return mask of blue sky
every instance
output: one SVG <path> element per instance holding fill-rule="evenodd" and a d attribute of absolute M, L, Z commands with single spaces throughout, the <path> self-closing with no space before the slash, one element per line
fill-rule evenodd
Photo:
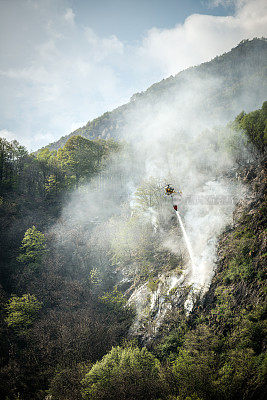
<path fill-rule="evenodd" d="M 128 101 L 132 94 L 145 89 L 153 83 L 176 73 L 188 67 L 211 59 L 237 45 L 242 39 L 265 36 L 267 32 L 267 1 L 260 0 L 121 0 L 0 0 L 0 134 L 9 140 L 17 139 L 30 150 L 35 150 L 67 134 L 88 121 Z"/>
<path fill-rule="evenodd" d="M 107 36 L 114 34 L 125 41 L 130 42 L 141 40 L 146 31 L 154 27 L 164 29 L 173 27 L 178 23 L 183 23 L 186 18 L 190 15 L 196 13 L 215 15 L 231 15 L 234 11 L 233 3 L 226 2 L 215 6 L 215 3 L 203 0 L 116 0 L 88 1 L 80 0 L 71 2 L 72 8 L 76 15 L 77 23 L 85 26 L 88 25 L 99 35 Z"/>

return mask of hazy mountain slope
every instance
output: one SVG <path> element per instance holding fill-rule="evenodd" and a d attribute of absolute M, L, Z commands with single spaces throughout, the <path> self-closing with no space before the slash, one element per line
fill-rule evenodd
<path fill-rule="evenodd" d="M 266 76 L 267 54 L 267 43 L 266 38 L 261 39 L 245 40 L 229 52 L 224 54 L 198 66 L 190 68 L 153 85 L 144 92 L 134 94 L 128 103 L 89 122 L 84 126 L 65 136 L 47 146 L 51 150 L 55 150 L 63 146 L 72 135 L 82 135 L 88 139 L 118 137 L 126 124 L 125 120 L 130 112 L 143 104 L 154 104 L 160 101 L 166 101 L 166 104 L 173 104 L 173 100 L 180 103 L 184 96 L 184 92 L 190 91 L 189 99 L 185 99 L 184 107 L 193 109 L 192 99 L 200 90 L 205 92 L 205 99 L 202 103 L 201 107 L 197 106 L 195 112 L 212 115 L 219 123 L 223 123 L 232 118 L 243 109 L 247 112 L 259 107 L 265 99 L 266 89 Z M 208 81 L 208 87 L 204 87 Z M 181 111 L 177 106 L 177 112 Z"/>

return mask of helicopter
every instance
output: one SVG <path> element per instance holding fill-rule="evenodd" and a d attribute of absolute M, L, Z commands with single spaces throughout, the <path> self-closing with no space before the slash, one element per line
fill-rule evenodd
<path fill-rule="evenodd" d="M 168 184 L 164 187 L 165 191 L 165 194 L 169 196 L 175 194 L 179 194 L 177 195 L 182 196 L 182 191 L 178 190 L 179 191 L 175 191 L 175 189 L 169 184 Z"/>
<path fill-rule="evenodd" d="M 164 187 L 165 191 L 165 194 L 168 195 L 168 196 L 173 194 L 176 193 L 174 188 L 170 186 L 172 185 L 168 184 Z"/>
<path fill-rule="evenodd" d="M 173 207 L 175 211 L 178 211 L 178 207 L 174 202 L 174 196 L 172 195 L 177 194 L 181 197 L 182 195 L 182 193 L 179 189 L 177 193 L 174 188 L 169 184 L 168 184 L 163 188 L 165 189 L 165 193 L 166 195 L 171 197 L 172 199 Z M 175 200 L 176 200 L 175 202 L 178 200 L 176 198 Z"/>

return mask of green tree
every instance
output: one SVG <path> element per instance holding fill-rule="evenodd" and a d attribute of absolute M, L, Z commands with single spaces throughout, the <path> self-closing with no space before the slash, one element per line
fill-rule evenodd
<path fill-rule="evenodd" d="M 43 257 L 47 250 L 47 247 L 45 241 L 45 237 L 43 233 L 37 230 L 35 226 L 31 227 L 25 233 L 20 250 L 21 248 L 21 253 L 18 257 L 17 260 L 22 263 L 26 264 L 30 267 L 35 269 L 39 266 L 41 262 Z"/>
<path fill-rule="evenodd" d="M 159 207 L 162 203 L 162 194 L 163 190 L 162 186 L 157 179 L 150 177 L 150 179 L 143 182 L 142 185 L 138 187 L 135 193 L 134 199 L 136 208 L 142 210 L 146 211 L 149 207 Z"/>
<path fill-rule="evenodd" d="M 254 353 L 252 349 L 244 349 L 240 350 L 232 350 L 223 356 L 226 361 L 219 371 L 219 375 L 218 379 L 215 383 L 216 386 L 221 398 L 224 400 L 228 400 L 240 398 L 243 399 L 248 399 L 247 394 L 251 389 L 251 387 L 255 386 L 257 375 L 258 375 L 256 358 L 254 357 Z"/>
<path fill-rule="evenodd" d="M 81 136 L 72 136 L 67 142 L 64 147 L 58 150 L 57 156 L 60 163 L 63 169 L 70 174 L 75 175 L 76 185 L 77 186 L 81 177 L 95 173 L 98 160 L 99 157 L 97 149 L 97 144 Z"/>
<path fill-rule="evenodd" d="M 9 142 L 4 138 L 0 138 L 0 188 L 1 192 L 4 188 L 10 188 L 15 183 L 17 175 L 21 167 L 21 161 L 27 156 L 27 152 L 25 148 L 19 144 L 16 140 Z"/>
<path fill-rule="evenodd" d="M 37 316 L 39 311 L 42 307 L 42 303 L 38 301 L 35 295 L 25 294 L 20 297 L 16 296 L 12 296 L 9 300 L 6 306 L 7 317 L 5 318 L 7 325 L 20 333 L 25 333 L 29 327 L 30 327 Z"/>
<path fill-rule="evenodd" d="M 83 387 L 82 394 L 84 399 L 113 400 L 141 400 L 158 399 L 163 392 L 163 383 L 160 362 L 145 348 L 140 349 L 136 347 L 124 348 L 118 347 L 114 347 L 102 360 L 96 363 L 82 381 Z"/>
<path fill-rule="evenodd" d="M 219 338 L 215 336 L 211 329 L 210 329 L 204 325 L 199 325 L 195 331 L 190 332 L 186 335 L 184 343 L 172 365 L 172 376 L 174 385 L 181 399 L 185 399 L 189 396 L 194 396 L 196 395 L 204 399 L 211 400 L 215 398 L 214 391 L 213 382 L 216 376 L 216 369 L 218 361 L 218 357 L 217 355 L 219 344 Z"/>
<path fill-rule="evenodd" d="M 84 177 L 89 177 L 97 172 L 107 164 L 108 158 L 112 152 L 118 152 L 122 146 L 113 140 L 89 140 L 84 137 L 78 135 L 76 136 L 72 136 L 66 143 L 63 148 L 60 148 L 57 153 L 57 159 L 64 172 L 71 177 L 75 177 L 76 186 L 78 186 L 80 179 Z"/>
<path fill-rule="evenodd" d="M 56 160 L 56 151 L 51 151 L 47 148 L 43 148 L 39 150 L 36 156 L 36 157 L 38 161 L 44 162 L 47 164 L 54 164 Z"/>
<path fill-rule="evenodd" d="M 247 114 L 243 112 L 237 116 L 232 126 L 236 129 L 242 129 L 246 133 L 250 140 L 256 147 L 260 152 L 264 152 L 267 141 L 267 102 L 264 102 L 261 109 L 253 111 Z"/>
<path fill-rule="evenodd" d="M 125 306 L 126 306 L 126 300 L 122 292 L 120 292 L 115 286 L 115 289 L 111 292 L 107 292 L 103 294 L 100 298 L 100 300 L 104 303 L 110 308 L 116 311 L 123 311 Z"/>
<path fill-rule="evenodd" d="M 63 178 L 59 162 L 56 156 L 57 155 L 56 151 L 51 151 L 47 148 L 42 148 L 44 149 L 39 150 L 36 155 L 36 159 L 38 162 L 38 166 L 42 176 L 42 179 L 45 191 L 45 195 L 49 194 L 51 196 L 53 192 L 58 192 L 59 181 Z M 55 181 L 56 183 L 56 189 L 55 186 Z M 54 182 L 50 181 L 54 180 Z"/>
<path fill-rule="evenodd" d="M 57 195 L 58 191 L 59 191 L 59 187 L 60 185 L 56 178 L 57 177 L 53 174 L 52 174 L 48 176 L 45 183 L 45 188 L 46 194 L 48 197 L 52 197 L 56 195 Z"/>

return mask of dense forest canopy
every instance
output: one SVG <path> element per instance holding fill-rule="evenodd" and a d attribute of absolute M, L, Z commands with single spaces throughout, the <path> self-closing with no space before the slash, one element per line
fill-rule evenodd
<path fill-rule="evenodd" d="M 266 160 L 267 102 L 262 100 L 265 84 L 262 66 L 266 58 L 266 39 L 243 42 L 229 53 L 156 84 L 143 93 L 135 95 L 129 104 L 103 116 L 60 141 L 31 154 L 16 141 L 0 140 L 0 374 L 0 392 L 3 400 L 81 400 L 153 400 L 263 400 L 265 396 L 266 363 Z M 191 239 L 195 259 L 191 258 L 170 197 L 163 195 L 166 183 L 173 183 L 179 195 L 178 210 Z M 197 97 L 192 87 L 185 91 L 190 78 L 200 93 Z M 212 73 L 222 75 L 207 86 Z M 255 101 L 261 102 L 259 109 L 250 110 Z M 250 101 L 242 101 L 251 89 Z M 197 276 L 194 263 L 201 268 Z M 240 57 L 245 63 L 240 67 Z M 234 110 L 239 110 L 229 119 Z"/>

